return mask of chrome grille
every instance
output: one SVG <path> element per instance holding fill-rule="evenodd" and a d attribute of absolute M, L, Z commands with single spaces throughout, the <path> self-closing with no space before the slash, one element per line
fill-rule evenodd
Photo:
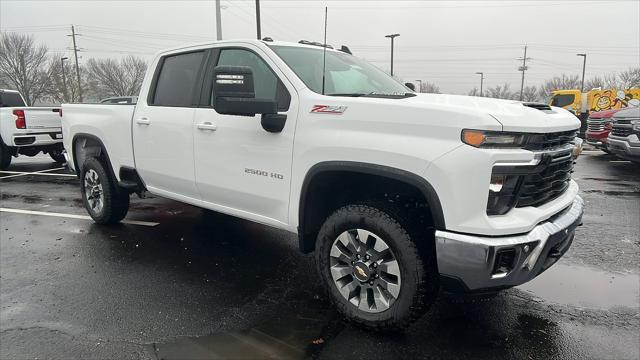
<path fill-rule="evenodd" d="M 605 127 L 606 121 L 602 119 L 588 119 L 587 122 L 588 130 L 591 131 L 601 131 L 605 130 Z"/>

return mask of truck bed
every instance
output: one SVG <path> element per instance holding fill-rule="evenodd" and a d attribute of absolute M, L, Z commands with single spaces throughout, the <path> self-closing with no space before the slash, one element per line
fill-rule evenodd
<path fill-rule="evenodd" d="M 103 144 L 105 149 L 109 149 L 108 156 L 116 176 L 119 177 L 118 170 L 121 166 L 134 167 L 131 126 L 135 105 L 109 104 L 62 104 L 63 111 L 62 122 L 64 145 L 73 160 L 74 140 L 71 135 L 90 134 Z"/>

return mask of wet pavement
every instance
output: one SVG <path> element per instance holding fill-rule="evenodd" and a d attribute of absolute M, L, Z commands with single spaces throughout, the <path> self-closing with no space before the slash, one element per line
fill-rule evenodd
<path fill-rule="evenodd" d="M 135 359 L 235 359 L 274 358 L 301 359 L 402 358 L 466 359 L 477 358 L 510 359 L 587 358 L 638 359 L 640 355 L 640 167 L 596 151 L 586 151 L 578 161 L 575 175 L 588 208 L 571 249 L 559 263 L 528 284 L 503 292 L 493 299 L 460 299 L 441 296 L 429 313 L 401 334 L 375 334 L 345 323 L 330 305 L 317 277 L 313 257 L 299 254 L 295 235 L 160 198 L 134 199 L 127 219 L 146 223 L 102 227 L 85 219 L 76 178 L 63 175 L 47 157 L 16 159 L 9 172 L 0 175 L 0 359 L 84 358 Z M 42 175 L 23 173 L 46 170 Z M 43 213 L 64 214 L 54 218 Z"/>

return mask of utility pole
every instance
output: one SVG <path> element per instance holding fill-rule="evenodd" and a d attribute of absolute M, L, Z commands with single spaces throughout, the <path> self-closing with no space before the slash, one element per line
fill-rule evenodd
<path fill-rule="evenodd" d="M 393 69 L 394 55 L 394 38 L 400 36 L 400 34 L 388 34 L 390 35 L 385 35 L 386 38 L 390 38 L 391 40 L 391 57 L 390 74 L 393 78 L 394 73 Z"/>
<path fill-rule="evenodd" d="M 419 83 L 418 93 L 419 91 L 421 94 L 422 90 L 422 81 L 423 80 L 419 79 L 414 80 Z"/>
<path fill-rule="evenodd" d="M 220 0 L 215 0 L 216 14 L 216 32 L 217 40 L 222 40 L 222 34 L 221 13 L 221 7 Z"/>
<path fill-rule="evenodd" d="M 481 78 L 480 87 L 480 97 L 484 96 L 483 95 L 483 85 L 484 73 L 482 72 L 476 72 L 476 74 L 479 74 Z"/>
<path fill-rule="evenodd" d="M 72 33 L 71 35 L 67 35 L 67 36 L 71 36 L 73 41 L 73 47 L 74 55 L 75 59 L 76 73 L 78 88 L 79 102 L 83 102 L 82 90 L 80 74 L 79 66 L 78 61 L 78 56 L 77 54 L 79 50 L 76 44 L 76 37 L 80 34 L 76 34 L 74 26 L 72 25 L 71 27 Z"/>
<path fill-rule="evenodd" d="M 524 50 L 524 55 L 523 57 L 518 59 L 523 61 L 522 67 L 521 65 L 518 70 L 522 72 L 522 74 L 521 87 L 519 100 L 523 102 L 523 91 L 524 87 L 525 71 L 528 69 L 526 65 L 526 61 L 532 59 L 527 57 L 527 45 L 525 45 Z"/>
<path fill-rule="evenodd" d="M 68 57 L 62 57 L 61 60 L 61 67 L 63 83 L 63 93 L 64 101 L 67 102 L 69 101 L 67 88 L 65 71 L 64 62 L 66 60 L 68 60 Z"/>
<path fill-rule="evenodd" d="M 259 41 L 262 37 L 261 36 L 261 27 L 260 8 L 260 1 L 258 0 L 256 0 L 256 6 L 255 4 L 256 10 L 256 16 L 257 34 L 257 38 Z"/>
<path fill-rule="evenodd" d="M 582 74 L 581 89 L 581 93 L 584 92 L 584 82 L 585 76 L 586 60 L 587 54 L 585 53 L 580 53 L 575 55 L 583 57 L 583 63 Z"/>

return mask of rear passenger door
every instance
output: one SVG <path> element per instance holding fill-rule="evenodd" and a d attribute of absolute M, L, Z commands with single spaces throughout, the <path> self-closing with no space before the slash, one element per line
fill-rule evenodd
<path fill-rule="evenodd" d="M 168 55 L 161 58 L 157 66 L 148 96 L 144 99 L 139 99 L 136 106 L 132 127 L 136 168 L 148 189 L 161 195 L 189 202 L 199 199 L 194 176 L 193 128 L 192 123 L 202 81 L 201 73 L 207 58 L 208 49 Z"/>
<path fill-rule="evenodd" d="M 259 49 L 250 47 L 225 47 L 212 50 L 203 88 L 201 108 L 197 109 L 194 119 L 194 138 L 196 181 L 201 197 L 213 209 L 269 224 L 287 223 L 291 172 L 293 141 L 297 111 L 297 105 L 295 89 L 278 70 L 274 63 Z M 287 116 L 286 124 L 280 133 L 269 133 L 262 128 L 260 115 L 250 117 L 218 114 L 212 106 L 215 95 L 212 91 L 214 66 L 247 66 L 253 70 L 255 97 L 259 99 L 269 99 L 278 101 L 278 112 Z"/>

